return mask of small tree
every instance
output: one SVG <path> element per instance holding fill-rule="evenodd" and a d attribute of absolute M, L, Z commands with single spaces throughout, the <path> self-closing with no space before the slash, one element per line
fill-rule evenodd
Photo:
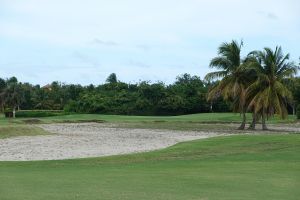
<path fill-rule="evenodd" d="M 0 78 L 0 111 L 3 112 L 4 110 L 5 98 L 5 94 L 4 92 L 6 87 L 6 83 L 4 79 Z"/>
<path fill-rule="evenodd" d="M 117 77 L 115 73 L 112 73 L 107 77 L 106 82 L 109 83 L 117 83 Z"/>
<path fill-rule="evenodd" d="M 20 84 L 15 77 L 13 77 L 7 80 L 7 86 L 1 94 L 2 94 L 4 99 L 5 105 L 13 110 L 13 118 L 15 118 L 16 107 L 18 109 L 23 100 L 23 92 Z"/>

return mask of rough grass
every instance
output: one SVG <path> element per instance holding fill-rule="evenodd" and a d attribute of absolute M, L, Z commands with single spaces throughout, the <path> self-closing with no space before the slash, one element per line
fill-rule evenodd
<path fill-rule="evenodd" d="M 114 123 L 112 124 L 116 127 L 125 128 L 130 128 L 151 129 L 159 129 L 164 130 L 162 129 L 170 130 L 174 130 L 187 131 L 185 130 L 192 131 L 213 131 L 226 132 L 230 132 L 234 131 L 236 132 L 240 132 L 242 131 L 234 130 L 236 125 L 236 127 L 239 125 L 225 124 L 207 124 L 195 122 L 185 122 L 177 121 L 179 122 L 173 121 L 148 121 L 146 122 L 134 122 Z"/>
<path fill-rule="evenodd" d="M 186 122 L 191 122 L 214 123 L 223 123 L 234 122 L 238 123 L 241 121 L 241 117 L 239 114 L 231 113 L 202 113 L 200 114 L 183 115 L 177 116 L 136 116 L 114 115 L 88 114 L 82 114 L 68 115 L 43 118 L 45 122 L 49 121 L 53 121 L 72 120 L 76 121 L 77 120 L 101 120 L 109 122 L 179 122 L 177 121 Z M 287 120 L 282 120 L 277 116 L 268 120 L 273 123 L 284 122 L 294 122 L 297 118 L 294 116 L 289 116 Z M 251 121 L 251 114 L 248 114 L 248 121 Z"/>
<path fill-rule="evenodd" d="M 23 125 L 15 124 L 13 125 L 0 125 L 0 139 L 9 138 L 9 137 L 26 136 L 44 135 L 51 134 L 41 128 L 30 125 Z"/>
<path fill-rule="evenodd" d="M 182 199 L 197 200 L 202 199 L 209 200 L 213 199 L 232 200 L 236 199 L 291 200 L 299 199 L 300 193 L 300 134 L 292 135 L 252 135 L 221 137 L 182 143 L 164 150 L 130 155 L 99 158 L 58 161 L 24 162 L 0 162 L 0 188 L 1 200 L 46 200 L 50 199 L 65 200 L 78 199 L 82 200 L 95 199 L 107 200 L 122 199 L 140 199 L 177 200 Z"/>

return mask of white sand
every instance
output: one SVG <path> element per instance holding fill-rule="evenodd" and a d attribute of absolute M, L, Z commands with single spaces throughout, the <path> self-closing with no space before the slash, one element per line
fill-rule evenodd
<path fill-rule="evenodd" d="M 47 131 L 56 134 L 43 136 L 26 136 L 3 139 L 0 140 L 0 161 L 18 161 L 41 160 L 56 160 L 76 158 L 94 157 L 142 152 L 164 148 L 175 144 L 179 142 L 205 138 L 221 135 L 221 133 L 207 132 L 178 131 L 164 130 L 138 129 L 130 129 L 110 127 L 106 125 L 97 123 L 82 123 L 76 124 L 73 123 L 69 124 L 56 124 L 38 125 Z"/>

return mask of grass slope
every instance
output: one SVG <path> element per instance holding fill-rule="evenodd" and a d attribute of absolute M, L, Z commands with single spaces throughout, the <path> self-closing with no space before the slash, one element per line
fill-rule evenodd
<path fill-rule="evenodd" d="M 82 114 L 68 115 L 51 117 L 40 119 L 47 121 L 59 121 L 68 120 L 72 121 L 89 120 L 101 120 L 109 122 L 164 122 L 179 122 L 177 121 L 186 122 L 199 122 L 208 123 L 225 122 L 223 123 L 230 122 L 241 122 L 241 115 L 234 113 L 202 113 L 200 114 L 195 114 L 175 116 L 136 116 L 116 115 L 112 115 L 90 114 Z M 277 117 L 273 117 L 270 121 L 275 123 L 283 121 Z M 292 122 L 296 120 L 295 116 L 291 116 L 284 122 Z M 252 115 L 248 114 L 248 120 L 251 121 L 251 116 Z"/>
<path fill-rule="evenodd" d="M 97 121 L 110 122 L 115 123 L 113 122 L 119 123 L 123 122 L 125 123 L 129 122 L 134 123 L 138 123 L 142 122 L 145 123 L 149 123 L 166 122 L 175 124 L 178 122 L 184 123 L 188 122 L 193 123 L 240 123 L 241 119 L 241 115 L 234 113 L 203 113 L 199 114 L 195 114 L 176 116 L 137 116 L 115 115 L 89 114 L 78 114 L 58 116 L 50 117 L 34 118 L 42 123 L 65 122 L 76 122 Z M 24 118 L 10 119 L 6 119 L 2 116 L 0 119 L 0 125 L 10 124 L 15 123 L 23 123 L 31 120 Z M 295 122 L 296 118 L 295 116 L 290 116 L 285 120 L 281 120 L 278 116 L 270 119 L 269 123 L 282 123 L 280 122 L 286 123 Z M 247 114 L 248 122 L 251 121 L 251 115 Z"/>
<path fill-rule="evenodd" d="M 20 124 L 9 125 L 5 124 L 7 125 L 0 125 L 0 139 L 9 138 L 9 137 L 26 136 L 45 135 L 50 134 L 41 128 L 30 125 L 18 125 Z"/>
<path fill-rule="evenodd" d="M 46 200 L 50 199 L 63 200 L 79 199 L 83 200 L 94 199 L 108 200 L 115 199 L 141 199 L 145 200 L 150 199 L 173 200 L 182 199 L 197 200 L 202 199 L 207 200 L 218 199 L 227 200 L 241 199 L 286 200 L 299 199 L 300 193 L 300 135 L 257 135 L 221 137 L 182 143 L 166 149 L 147 153 L 99 158 L 58 161 L 24 162 L 0 162 L 0 200 Z"/>

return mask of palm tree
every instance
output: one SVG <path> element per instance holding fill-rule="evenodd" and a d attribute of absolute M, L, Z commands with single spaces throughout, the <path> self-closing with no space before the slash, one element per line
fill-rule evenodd
<path fill-rule="evenodd" d="M 247 97 L 250 98 L 248 108 L 253 110 L 255 116 L 260 115 L 262 119 L 262 126 L 263 130 L 267 130 L 266 123 L 266 119 L 271 116 L 275 114 L 279 114 L 282 118 L 286 117 L 288 113 L 287 108 L 287 104 L 292 102 L 292 95 L 291 93 L 284 84 L 284 79 L 292 77 L 297 73 L 298 67 L 292 62 L 288 62 L 289 58 L 289 54 L 285 55 L 283 53 L 281 47 L 276 47 L 275 51 L 269 48 L 266 48 L 262 51 L 254 51 L 249 54 L 248 64 L 255 72 L 256 79 L 247 89 Z"/>
<path fill-rule="evenodd" d="M 208 73 L 205 78 L 208 82 L 209 81 L 222 78 L 208 93 L 208 100 L 210 101 L 222 95 L 224 99 L 233 101 L 233 111 L 242 113 L 242 123 L 238 129 L 244 130 L 246 122 L 246 105 L 245 107 L 246 99 L 246 90 L 249 79 L 247 75 L 243 61 L 241 57 L 241 47 L 243 46 L 243 42 L 239 43 L 233 40 L 231 43 L 224 43 L 218 48 L 218 52 L 219 56 L 212 59 L 210 63 L 210 67 L 219 69 L 219 71 Z"/>

